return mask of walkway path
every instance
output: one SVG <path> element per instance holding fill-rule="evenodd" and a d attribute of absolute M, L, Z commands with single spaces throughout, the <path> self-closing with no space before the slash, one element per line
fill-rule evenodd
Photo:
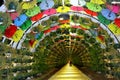
<path fill-rule="evenodd" d="M 92 80 L 90 78 L 83 73 L 76 67 L 74 65 L 70 66 L 69 65 L 68 63 L 67 65 L 65 65 L 62 69 L 57 72 L 50 78 L 47 80 Z"/>

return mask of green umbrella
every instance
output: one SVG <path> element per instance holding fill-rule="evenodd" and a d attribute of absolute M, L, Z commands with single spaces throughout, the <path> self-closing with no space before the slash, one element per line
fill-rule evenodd
<path fill-rule="evenodd" d="M 102 7 L 98 4 L 93 3 L 89 2 L 88 2 L 86 6 L 87 6 L 87 8 L 91 10 L 96 12 L 100 12 L 102 9 Z"/>

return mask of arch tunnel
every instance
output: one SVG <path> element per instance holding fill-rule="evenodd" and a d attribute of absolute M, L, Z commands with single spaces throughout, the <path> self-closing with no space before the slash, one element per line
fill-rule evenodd
<path fill-rule="evenodd" d="M 15 3 L 14 0 L 9 1 L 5 0 L 8 3 L 2 3 L 8 8 L 4 11 L 0 8 L 2 12 L 0 16 L 0 26 L 1 34 L 0 53 L 1 51 L 0 58 L 0 65 L 1 63 L 0 70 L 0 79 L 3 80 L 47 80 L 51 77 L 51 80 L 59 80 L 60 77 L 53 79 L 51 76 L 55 73 L 61 69 L 64 68 L 69 71 L 74 71 L 77 66 L 77 71 L 81 70 L 83 72 L 78 75 L 85 73 L 89 78 L 83 79 L 79 76 L 78 79 L 74 79 L 77 77 L 71 77 L 66 76 L 67 80 L 94 80 L 100 78 L 100 80 L 109 80 L 113 79 L 118 80 L 120 79 L 120 54 L 119 50 L 120 48 L 119 37 L 120 33 L 119 24 L 120 19 L 119 18 L 119 13 L 115 12 L 114 9 L 120 5 L 116 4 L 111 4 L 112 1 L 106 1 L 108 0 L 98 2 L 97 0 L 80 0 L 74 1 L 72 0 L 60 0 L 59 3 L 55 0 L 46 0 L 20 1 Z M 105 14 L 101 14 L 104 9 L 109 9 L 110 6 L 113 11 L 109 12 L 108 16 L 114 14 L 115 16 L 112 20 L 104 16 Z M 48 7 L 44 11 L 42 3 L 45 3 Z M 96 6 L 97 10 L 88 7 L 89 3 L 92 6 Z M 55 3 L 52 7 L 48 8 L 53 2 Z M 73 66 L 67 66 L 71 61 Z M 8 4 L 11 4 L 13 9 L 16 11 L 10 9 L 11 6 Z M 17 11 L 17 7 L 21 7 L 22 8 Z M 75 74 L 71 72 L 69 75 L 71 76 Z M 82 2 L 78 5 L 78 1 Z M 62 77 L 66 74 L 62 73 Z M 95 78 L 96 73 L 98 77 Z M 18 6 L 14 5 L 18 3 Z M 34 4 L 31 7 L 30 4 Z M 65 78 L 60 80 L 66 80 Z M 6 20 L 7 17 L 8 23 Z M 50 5 L 50 1 L 52 1 Z M 59 8 L 60 5 L 60 10 Z"/>

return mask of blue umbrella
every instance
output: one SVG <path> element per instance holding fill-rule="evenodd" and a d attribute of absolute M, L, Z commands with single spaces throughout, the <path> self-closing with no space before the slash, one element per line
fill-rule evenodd
<path fill-rule="evenodd" d="M 24 14 L 22 14 L 14 20 L 14 24 L 19 27 L 29 18 Z"/>
<path fill-rule="evenodd" d="M 39 5 L 41 9 L 42 10 L 46 10 L 52 8 L 54 5 L 54 1 L 52 0 L 45 0 L 43 1 L 42 1 L 40 5 Z"/>
<path fill-rule="evenodd" d="M 102 9 L 101 13 L 102 13 L 103 16 L 109 20 L 114 20 L 116 17 L 115 12 L 114 14 L 111 10 L 107 9 Z"/>

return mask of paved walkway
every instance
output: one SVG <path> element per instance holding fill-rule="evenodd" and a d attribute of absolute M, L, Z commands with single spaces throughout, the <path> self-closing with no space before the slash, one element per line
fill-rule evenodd
<path fill-rule="evenodd" d="M 76 67 L 74 65 L 70 66 L 69 65 L 68 63 L 67 65 L 65 65 L 62 69 L 57 72 L 50 78 L 47 80 L 92 80 L 90 78 L 83 73 Z"/>

